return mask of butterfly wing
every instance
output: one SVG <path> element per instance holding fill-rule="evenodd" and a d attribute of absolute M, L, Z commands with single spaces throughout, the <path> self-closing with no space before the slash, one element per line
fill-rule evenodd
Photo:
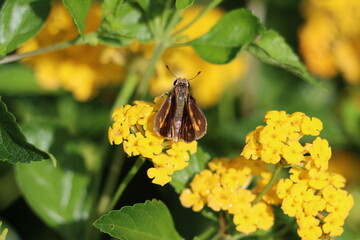
<path fill-rule="evenodd" d="M 186 105 L 183 113 L 182 122 L 179 134 L 179 138 L 188 143 L 189 143 L 195 140 L 196 138 L 195 132 L 193 126 L 189 111 L 187 106 Z M 188 105 L 188 104 L 189 103 L 185 104 Z"/>
<path fill-rule="evenodd" d="M 186 108 L 189 114 L 190 121 L 194 131 L 195 137 L 195 139 L 198 139 L 204 136 L 206 132 L 207 128 L 207 121 L 205 116 L 196 101 L 191 95 L 188 100 Z"/>
<path fill-rule="evenodd" d="M 188 143 L 200 138 L 206 133 L 207 126 L 207 122 L 205 116 L 198 105 L 195 99 L 191 96 L 189 96 L 185 104 L 181 122 L 181 127 L 179 132 L 179 136 L 176 137 Z M 175 127 L 173 123 L 173 120 L 175 116 L 176 106 L 176 101 L 175 94 L 172 92 L 165 100 L 161 106 L 155 118 L 154 128 L 157 134 L 166 138 L 170 139 L 174 139 L 176 134 Z"/>
<path fill-rule="evenodd" d="M 170 94 L 165 100 L 161 106 L 155 117 L 154 128 L 157 134 L 166 138 L 173 138 L 174 132 L 172 125 L 172 120 L 174 117 L 176 102 L 173 92 L 170 93 Z"/>

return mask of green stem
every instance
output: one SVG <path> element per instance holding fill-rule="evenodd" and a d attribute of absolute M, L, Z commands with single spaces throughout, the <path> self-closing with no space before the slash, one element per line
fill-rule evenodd
<path fill-rule="evenodd" d="M 104 185 L 104 189 L 102 194 L 99 200 L 97 211 L 97 216 L 99 216 L 103 214 L 108 210 L 108 206 L 110 205 L 112 195 L 115 189 L 116 183 L 120 174 L 122 166 L 124 162 L 125 157 L 123 152 L 121 151 L 117 151 L 111 164 L 109 168 L 108 176 Z"/>
<path fill-rule="evenodd" d="M 172 44 L 172 38 L 170 37 L 170 33 L 171 31 L 175 26 L 178 22 L 180 18 L 179 12 L 177 11 L 176 11 L 170 20 L 169 23 L 166 28 L 163 32 L 162 34 L 155 35 L 155 45 L 152 57 L 146 69 L 142 79 L 141 79 L 139 88 L 138 89 L 137 94 L 140 98 L 144 98 L 148 90 L 150 82 L 151 76 L 153 76 L 153 74 L 155 70 L 155 66 L 158 61 L 159 60 L 166 49 L 166 48 Z M 163 18 L 162 21 L 166 21 Z"/>
<path fill-rule="evenodd" d="M 205 240 L 210 239 L 215 233 L 216 235 L 217 228 L 215 226 L 211 226 L 204 229 L 206 230 L 200 234 L 195 237 L 199 240 Z"/>
<path fill-rule="evenodd" d="M 218 117 L 220 125 L 221 126 L 228 126 L 234 123 L 235 122 L 234 109 L 235 109 L 234 102 L 234 94 L 232 90 L 228 87 L 226 92 L 227 93 L 223 95 L 218 105 Z"/>
<path fill-rule="evenodd" d="M 117 151 L 111 163 L 105 182 L 104 186 L 105 186 L 98 199 L 98 204 L 92 213 L 91 222 L 98 218 L 101 215 L 108 211 L 112 196 L 114 192 L 116 185 L 117 179 L 120 174 L 122 165 L 124 161 L 124 155 L 122 151 Z M 118 106 L 121 106 L 129 102 L 130 99 L 136 88 L 137 78 L 135 68 L 130 65 L 128 73 L 123 85 L 117 96 L 112 108 L 113 109 Z M 94 240 L 99 238 L 100 232 L 95 230 L 91 225 L 85 239 L 94 239 Z M 102 178 L 105 164 L 102 164 L 101 169 L 95 178 L 97 183 L 97 193 L 99 190 L 100 182 Z M 108 144 L 107 136 L 104 144 Z M 122 153 L 123 155 L 119 155 Z"/>
<path fill-rule="evenodd" d="M 127 77 L 124 84 L 123 85 L 120 92 L 119 92 L 115 101 L 113 105 L 113 109 L 115 109 L 117 107 L 122 106 L 129 102 L 129 100 L 134 92 L 137 85 L 137 82 L 138 76 L 136 72 L 131 70 L 131 67 L 130 70 L 127 75 Z"/>
<path fill-rule="evenodd" d="M 155 70 L 155 66 L 158 61 L 162 55 L 165 50 L 165 46 L 166 47 L 163 42 L 159 42 L 161 43 L 156 44 L 153 54 L 142 78 L 140 82 L 139 89 L 138 87 L 137 95 L 139 95 L 139 97 L 143 99 L 145 96 L 149 87 L 151 77 L 153 74 Z"/>
<path fill-rule="evenodd" d="M 229 227 L 229 225 L 228 225 L 224 227 L 217 232 L 216 235 L 211 238 L 211 240 L 217 240 L 222 238 L 222 236 L 226 231 Z"/>
<path fill-rule="evenodd" d="M 29 52 L 17 54 L 18 53 L 14 54 L 8 56 L 1 60 L 0 59 L 0 64 L 3 64 L 12 62 L 20 60 L 24 58 L 30 57 L 42 54 L 59 50 L 64 49 L 72 45 L 85 44 L 90 42 L 94 36 L 94 33 L 90 33 L 82 37 L 77 37 L 71 40 L 47 46 Z"/>
<path fill-rule="evenodd" d="M 270 180 L 267 185 L 266 185 L 262 191 L 256 198 L 253 202 L 252 205 L 254 205 L 258 203 L 262 198 L 270 189 L 273 185 L 275 181 L 276 181 L 281 169 L 282 169 L 282 165 L 281 164 L 277 164 L 274 169 Z"/>
<path fill-rule="evenodd" d="M 136 161 L 132 167 L 123 180 L 118 187 L 118 188 L 114 196 L 113 197 L 111 202 L 108 208 L 108 210 L 114 209 L 119 199 L 131 180 L 132 180 L 143 164 L 144 163 L 144 159 L 142 157 L 138 157 Z"/>
<path fill-rule="evenodd" d="M 121 170 L 121 166 L 123 162 L 122 159 L 124 159 L 124 155 L 120 155 L 120 151 L 117 151 L 113 159 L 110 167 L 109 172 L 105 181 L 105 187 L 99 199 L 98 207 L 97 209 L 97 213 L 99 216 L 107 211 L 109 206 L 110 200 L 115 188 L 116 181 L 119 175 Z M 129 65 L 129 70 L 124 83 L 121 89 L 118 94 L 116 99 L 113 105 L 113 109 L 117 108 L 116 107 L 124 105 L 129 102 L 130 99 L 135 90 L 137 83 L 137 75 L 134 69 L 136 68 Z"/>
<path fill-rule="evenodd" d="M 174 33 L 172 34 L 173 36 L 174 37 L 178 35 L 184 31 L 192 25 L 197 21 L 205 14 L 209 11 L 217 6 L 222 0 L 214 0 L 206 6 L 201 12 L 186 25 L 185 26 Z"/>
<path fill-rule="evenodd" d="M 88 219 L 86 226 L 87 226 L 84 233 L 84 239 L 91 240 L 97 240 L 101 234 L 97 229 L 92 226 L 92 223 L 101 215 L 98 213 L 99 205 L 96 208 L 96 203 L 102 202 L 101 201 L 101 197 L 104 195 L 100 195 L 100 188 L 105 166 L 104 161 L 100 160 L 105 158 L 107 152 L 109 151 L 109 147 L 105 147 L 101 149 L 101 153 L 99 155 L 100 161 L 100 165 L 99 168 L 95 174 L 93 182 L 92 195 L 93 196 L 95 196 L 94 201 L 95 199 L 95 203 L 89 218 Z M 102 142 L 101 146 L 106 146 L 109 144 L 107 136 L 104 136 Z"/>
<path fill-rule="evenodd" d="M 164 36 L 165 36 L 169 39 L 171 39 L 171 42 L 167 45 L 171 45 L 173 41 L 174 38 L 171 35 L 170 37 L 170 33 L 175 27 L 178 23 L 180 19 L 181 15 L 180 17 L 180 11 L 176 11 L 173 15 L 169 22 L 169 23 L 166 28 L 164 32 Z"/>
<path fill-rule="evenodd" d="M 161 17 L 161 22 L 160 29 L 165 29 L 168 22 L 169 17 L 171 16 L 173 12 L 171 8 L 171 3 L 173 2 L 169 1 L 166 1 L 165 4 L 164 10 Z"/>
<path fill-rule="evenodd" d="M 293 228 L 296 223 L 296 220 L 294 219 L 285 224 L 285 225 L 280 227 L 279 230 L 274 233 L 271 232 L 259 238 L 262 239 L 279 239 Z"/>
<path fill-rule="evenodd" d="M 219 219 L 219 225 L 220 227 L 216 235 L 211 238 L 213 240 L 215 240 L 220 239 L 229 227 L 230 226 L 226 224 L 226 217 L 224 212 L 222 212 L 224 211 L 220 212 Z"/>

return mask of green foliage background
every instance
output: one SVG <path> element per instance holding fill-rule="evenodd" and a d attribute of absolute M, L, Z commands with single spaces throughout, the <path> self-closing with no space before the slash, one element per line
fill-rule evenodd
<path fill-rule="evenodd" d="M 207 34 L 185 44 L 193 47 L 199 56 L 212 63 L 222 64 L 230 61 L 242 51 L 252 54 L 249 75 L 234 89 L 228 89 L 217 106 L 204 110 L 208 120 L 208 133 L 199 143 L 198 153 L 191 158 L 189 167 L 175 174 L 173 182 L 163 187 L 153 185 L 146 176 L 147 163 L 141 167 L 130 182 L 124 181 L 135 160 L 124 156 L 119 147 L 110 147 L 107 138 L 107 129 L 110 123 L 109 116 L 113 107 L 125 104 L 135 99 L 134 93 L 127 90 L 136 87 L 142 99 L 151 100 L 147 90 L 156 62 L 166 48 L 176 44 L 170 33 L 181 17 L 181 11 L 195 3 L 190 0 L 165 1 L 145 0 L 122 1 L 118 0 L 106 0 L 102 3 L 105 14 L 101 25 L 97 32 L 89 34 L 83 32 L 86 16 L 91 2 L 87 0 L 64 0 L 80 36 L 71 41 L 54 45 L 53 49 L 61 48 L 74 44 L 100 43 L 119 47 L 129 45 L 133 39 L 142 42 L 156 41 L 153 55 L 138 86 L 130 81 L 117 89 L 120 97 L 105 102 L 101 96 L 84 103 L 77 102 L 65 91 L 50 92 L 42 90 L 37 84 L 32 70 L 13 60 L 8 62 L 16 48 L 37 34 L 42 27 L 50 9 L 51 0 L 25 0 L 17 1 L 5 0 L 0 11 L 0 83 L 0 181 L 0 218 L 9 229 L 8 239 L 109 239 L 97 229 L 119 239 L 208 239 L 216 233 L 217 225 L 213 213 L 204 211 L 200 214 L 181 207 L 178 198 L 179 193 L 194 174 L 204 168 L 209 158 L 222 156 L 233 157 L 241 152 L 246 134 L 262 123 L 264 114 L 267 110 L 284 110 L 290 113 L 300 111 L 321 119 L 325 125 L 321 136 L 328 140 L 333 149 L 345 149 L 359 155 L 360 135 L 360 114 L 349 94 L 349 87 L 339 77 L 330 81 L 318 79 L 309 74 L 297 54 L 297 31 L 302 21 L 298 11 L 299 1 L 250 1 L 246 3 L 235 1 L 199 1 L 210 8 L 217 5 L 229 11 Z M 292 220 L 277 211 L 276 224 L 270 233 L 255 233 L 252 237 L 238 236 L 233 239 L 297 239 L 296 228 Z M 350 216 L 343 235 L 335 239 L 359 239 L 359 230 L 355 227 L 360 221 L 358 216 Z M 103 197 L 111 197 L 120 182 L 126 182 L 121 197 L 114 202 L 114 210 L 102 206 Z M 267 10 L 265 24 L 261 24 L 255 14 L 245 8 L 257 2 Z M 355 199 L 359 199 L 359 183 L 355 182 L 350 186 Z M 276 234 L 285 225 L 288 232 Z M 140 224 L 148 221 L 155 225 Z M 359 209 L 356 205 L 353 212 Z"/>

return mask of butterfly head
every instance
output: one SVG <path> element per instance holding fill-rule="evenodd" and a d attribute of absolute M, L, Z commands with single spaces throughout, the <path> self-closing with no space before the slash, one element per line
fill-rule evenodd
<path fill-rule="evenodd" d="M 190 84 L 188 80 L 184 78 L 177 78 L 176 80 L 175 78 L 174 84 L 173 82 L 174 86 L 181 86 L 189 88 L 190 86 Z"/>
<path fill-rule="evenodd" d="M 173 86 L 183 86 L 189 88 L 190 86 L 190 85 L 189 81 L 197 77 L 201 72 L 200 70 L 194 77 L 193 77 L 189 79 L 183 78 L 178 77 L 173 74 L 170 69 L 168 65 L 166 65 L 166 67 L 171 75 L 172 75 L 176 78 L 173 84 L 175 85 Z"/>

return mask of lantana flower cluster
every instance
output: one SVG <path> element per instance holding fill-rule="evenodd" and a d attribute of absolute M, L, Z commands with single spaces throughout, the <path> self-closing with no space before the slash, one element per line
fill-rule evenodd
<path fill-rule="evenodd" d="M 258 229 L 267 230 L 274 224 L 274 215 L 273 210 L 266 201 L 262 201 L 254 203 L 258 189 L 256 188 L 251 190 L 247 189 L 252 181 L 254 176 L 266 176 L 271 175 L 266 164 L 261 162 L 249 161 L 240 156 L 231 160 L 224 158 L 216 158 L 208 163 L 209 169 L 202 170 L 200 173 L 196 174 L 190 184 L 190 187 L 183 190 L 180 196 L 180 201 L 184 207 L 192 207 L 193 211 L 200 211 L 206 206 L 210 208 L 214 211 L 226 211 L 234 216 L 233 221 L 238 231 L 248 234 Z M 274 190 L 267 196 L 275 196 L 275 200 L 268 197 L 268 201 L 278 201 Z M 270 179 L 259 178 L 258 183 L 265 181 Z"/>
<path fill-rule="evenodd" d="M 287 114 L 283 111 L 270 111 L 265 116 L 265 121 L 267 125 L 258 127 L 246 137 L 246 145 L 243 150 L 242 155 L 248 159 L 259 160 L 267 163 L 278 164 L 291 167 L 289 171 L 291 177 L 279 180 L 276 186 L 276 191 L 277 195 L 281 200 L 281 208 L 286 215 L 295 217 L 299 227 L 298 231 L 298 235 L 304 239 L 308 240 L 338 236 L 342 233 L 344 221 L 353 205 L 354 201 L 352 196 L 342 189 L 345 185 L 345 180 L 341 175 L 328 172 L 328 162 L 331 156 L 331 149 L 328 144 L 327 140 L 318 137 L 311 143 L 306 143 L 303 145 L 298 141 L 305 135 L 315 136 L 319 135 L 322 128 L 322 122 L 316 118 L 311 118 L 302 113 L 298 112 L 291 114 Z"/>
<path fill-rule="evenodd" d="M 319 171 L 315 168 L 307 170 L 303 170 L 291 167 L 290 172 L 291 174 L 289 179 L 281 179 L 277 186 L 277 194 L 282 199 L 281 208 L 285 214 L 295 218 L 299 227 L 298 234 L 303 239 L 329 239 L 333 237 L 341 235 L 343 231 L 342 227 L 347 216 L 354 203 L 353 197 L 342 189 L 345 185 L 345 179 L 339 174 L 331 173 L 324 171 Z"/>
<path fill-rule="evenodd" d="M 274 217 L 273 206 L 279 205 L 285 214 L 291 217 L 295 217 L 298 228 L 298 235 L 304 240 L 330 239 L 341 234 L 343 230 L 342 226 L 354 203 L 353 197 L 343 189 L 345 185 L 345 178 L 338 174 L 328 172 L 328 162 L 331 156 L 331 149 L 326 139 L 318 137 L 323 127 L 322 122 L 316 118 L 311 118 L 300 112 L 289 114 L 283 111 L 268 111 L 265 116 L 266 126 L 259 126 L 246 136 L 246 144 L 240 156 L 230 160 L 223 158 L 216 158 L 208 163 L 208 168 L 195 175 L 187 188 L 183 190 L 180 196 L 180 200 L 183 206 L 190 207 L 195 211 L 201 211 L 204 207 L 208 207 L 214 211 L 222 211 L 234 215 L 233 220 L 237 231 L 248 234 L 260 229 L 267 230 L 274 224 Z M 281 169 L 289 169 L 289 177 L 276 180 Z M 306 144 L 298 142 L 306 135 L 316 139 Z M 269 171 L 269 164 L 276 164 L 273 172 Z"/>
<path fill-rule="evenodd" d="M 299 143 L 300 138 L 306 135 L 317 136 L 323 128 L 322 122 L 315 117 L 311 118 L 307 116 L 303 113 L 297 112 L 290 115 L 283 111 L 270 111 L 266 113 L 265 118 L 266 126 L 259 126 L 253 131 L 246 136 L 246 144 L 241 154 L 244 158 L 255 160 L 260 159 L 267 163 L 274 164 L 278 163 L 295 165 L 300 164 L 305 161 L 304 155 L 306 152 L 306 148 Z M 323 151 L 321 156 L 317 157 L 316 164 L 322 168 L 327 168 L 327 161 L 331 155 L 331 151 L 326 140 L 321 139 L 316 142 Z M 316 154 L 317 148 L 314 147 L 313 154 Z"/>
<path fill-rule="evenodd" d="M 147 174 L 149 178 L 153 179 L 154 184 L 164 185 L 172 180 L 171 176 L 175 171 L 183 169 L 188 165 L 189 155 L 195 153 L 197 149 L 197 142 L 195 141 L 189 144 L 182 141 L 174 142 L 170 140 L 167 140 L 162 137 L 158 136 L 154 130 L 154 120 L 157 111 L 160 107 L 165 98 L 163 97 L 154 99 L 155 103 L 140 101 L 135 101 L 133 105 L 127 105 L 114 109 L 112 116 L 114 122 L 110 128 L 109 126 L 108 136 L 110 143 L 118 145 L 123 144 L 124 151 L 129 156 L 141 156 L 152 161 L 154 165 L 154 167 L 148 169 Z"/>

